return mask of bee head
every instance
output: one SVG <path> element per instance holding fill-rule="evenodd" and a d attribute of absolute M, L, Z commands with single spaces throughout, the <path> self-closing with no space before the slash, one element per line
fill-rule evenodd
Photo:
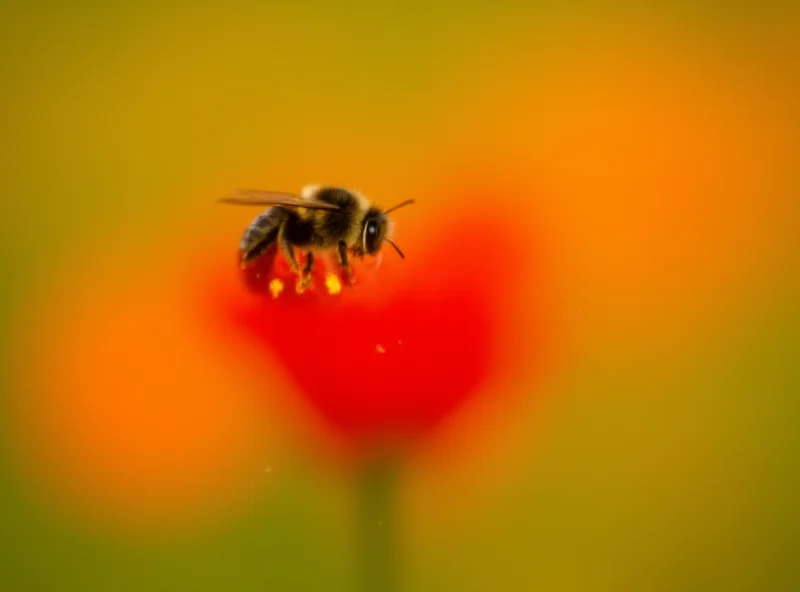
<path fill-rule="evenodd" d="M 381 210 L 375 207 L 370 208 L 364 218 L 362 224 L 362 241 L 361 250 L 362 254 L 368 254 L 373 255 L 379 251 L 384 241 L 388 242 L 395 250 L 401 258 L 405 259 L 404 255 L 397 245 L 392 241 L 390 236 L 393 226 L 387 215 L 389 212 L 414 203 L 414 200 L 407 200 L 386 210 Z"/>

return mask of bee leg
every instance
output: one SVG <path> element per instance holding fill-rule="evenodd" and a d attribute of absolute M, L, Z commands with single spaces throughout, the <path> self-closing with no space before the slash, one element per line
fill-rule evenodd
<path fill-rule="evenodd" d="M 300 276 L 300 270 L 294 252 L 293 248 L 286 235 L 285 227 L 281 227 L 278 237 L 279 245 L 291 270 Z"/>
<path fill-rule="evenodd" d="M 306 254 L 306 259 L 304 267 L 301 276 L 300 283 L 303 288 L 307 286 L 311 279 L 311 272 L 313 268 L 314 260 L 314 254 L 309 250 Z"/>
<path fill-rule="evenodd" d="M 341 265 L 345 272 L 346 278 L 349 284 L 354 284 L 348 257 L 346 243 L 343 241 L 339 241 L 338 245 L 338 249 L 340 257 L 340 261 Z"/>

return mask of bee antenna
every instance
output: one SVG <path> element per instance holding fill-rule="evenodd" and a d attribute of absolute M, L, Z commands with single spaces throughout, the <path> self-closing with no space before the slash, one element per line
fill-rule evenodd
<path fill-rule="evenodd" d="M 401 259 L 405 259 L 405 257 L 403 253 L 397 245 L 390 239 L 386 239 L 389 244 L 393 247 L 401 258 Z"/>
<path fill-rule="evenodd" d="M 383 212 L 384 214 L 388 214 L 390 212 L 398 209 L 407 205 L 415 204 L 415 200 L 411 199 L 402 202 L 388 209 Z"/>

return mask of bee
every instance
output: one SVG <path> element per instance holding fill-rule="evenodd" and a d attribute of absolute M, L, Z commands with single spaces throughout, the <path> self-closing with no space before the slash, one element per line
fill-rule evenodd
<path fill-rule="evenodd" d="M 332 252 L 338 255 L 338 262 L 345 271 L 348 281 L 352 282 L 349 256 L 362 257 L 378 253 L 384 242 L 389 243 L 403 260 L 405 256 L 392 239 L 394 227 L 387 215 L 391 212 L 416 202 L 408 199 L 384 211 L 357 192 L 338 187 L 313 185 L 305 187 L 300 194 L 250 189 L 242 189 L 220 199 L 220 203 L 270 206 L 255 218 L 245 231 L 239 245 L 241 266 L 245 267 L 254 262 L 276 243 L 291 268 L 298 276 L 301 288 L 309 283 L 314 263 L 314 253 Z M 306 253 L 304 268 L 300 269 L 295 253 L 295 248 Z"/>

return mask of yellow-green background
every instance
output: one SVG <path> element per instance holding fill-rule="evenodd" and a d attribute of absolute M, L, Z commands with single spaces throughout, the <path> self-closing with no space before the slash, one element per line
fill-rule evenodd
<path fill-rule="evenodd" d="M 158 309 L 162 286 L 184 245 L 234 245 L 250 213 L 213 208 L 213 198 L 236 186 L 291 190 L 313 181 L 355 186 L 387 203 L 417 196 L 421 203 L 402 214 L 406 237 L 458 205 L 448 191 L 460 181 L 499 187 L 521 219 L 543 233 L 551 274 L 549 313 L 558 328 L 559 363 L 545 384 L 531 376 L 499 389 L 519 395 L 504 407 L 466 410 L 466 427 L 411 462 L 401 496 L 403 560 L 409 590 L 794 590 L 800 585 L 796 548 L 800 545 L 798 306 L 800 18 L 787 4 L 631 4 L 622 8 L 566 3 L 131 3 L 3 1 L 0 5 L 0 145 L 2 285 L 3 418 L 0 475 L 0 581 L 7 590 L 350 590 L 354 576 L 346 478 L 303 461 L 276 420 L 252 420 L 246 407 L 230 410 L 205 391 L 201 420 L 176 420 L 175 445 L 188 446 L 200 477 L 180 463 L 188 456 L 163 450 L 148 490 L 148 456 L 137 456 L 136 438 L 105 445 L 101 429 L 75 459 L 69 444 L 104 419 L 69 401 L 98 374 L 113 379 L 120 355 L 160 360 L 148 384 L 189 404 L 179 386 L 198 369 L 194 350 L 172 334 L 171 311 Z M 227 446 L 205 467 L 202 429 Z M 140 325 L 153 308 L 161 315 L 151 342 Z M 522 269 L 508 285 L 524 294 L 535 288 Z M 216 432 L 206 420 L 220 407 L 231 431 Z M 118 296 L 123 325 L 103 333 Z M 487 401 L 501 396 L 498 387 L 480 395 Z M 181 518 L 183 496 L 196 505 Z M 227 385 L 222 362 L 214 383 Z M 126 393 L 135 409 L 137 382 Z M 138 486 L 151 497 L 139 507 Z M 174 474 L 174 488 L 159 489 Z"/>

